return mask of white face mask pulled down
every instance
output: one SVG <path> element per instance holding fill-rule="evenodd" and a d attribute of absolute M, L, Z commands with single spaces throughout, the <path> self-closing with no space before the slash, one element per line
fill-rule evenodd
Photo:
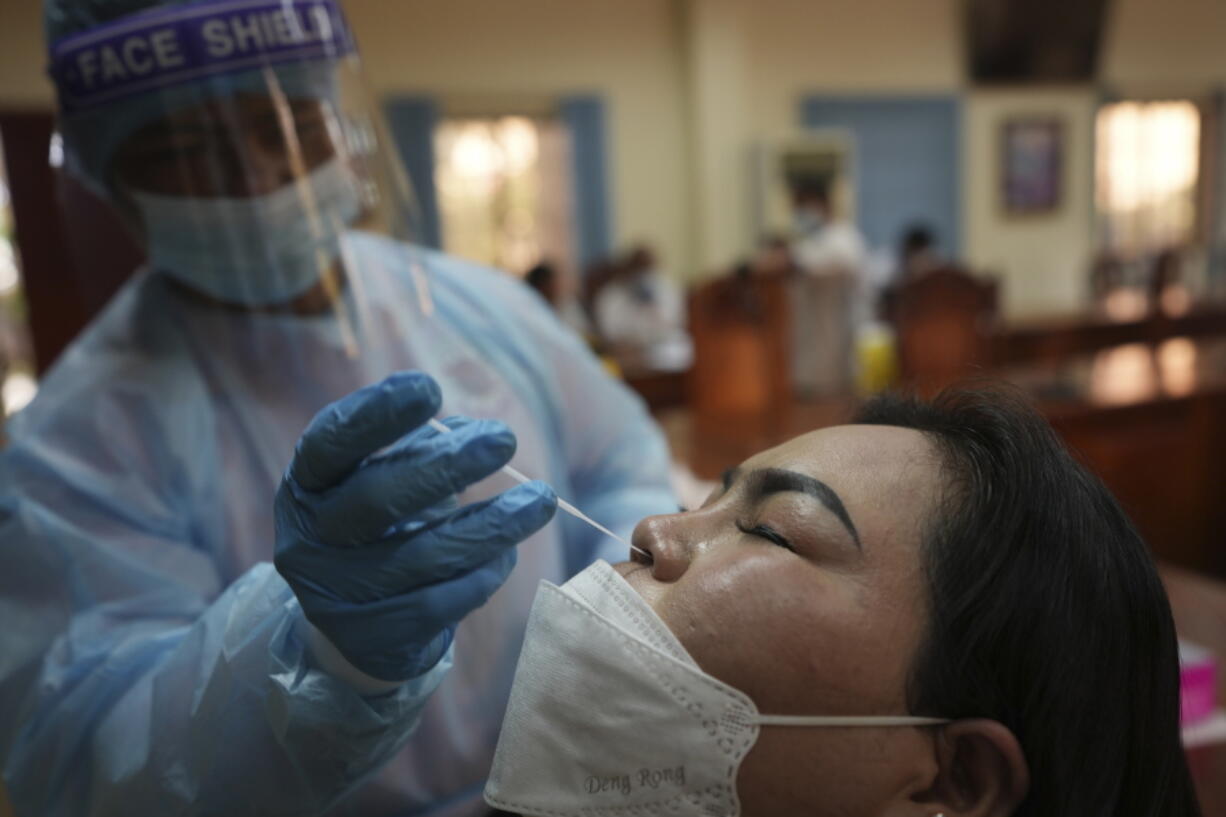
<path fill-rule="evenodd" d="M 542 581 L 531 611 L 525 639 L 484 799 L 490 806 L 520 814 L 547 817 L 648 814 L 712 817 L 735 817 L 741 813 L 735 784 L 740 764 L 754 744 L 762 726 L 813 727 L 872 727 L 936 725 L 948 720 L 916 717 L 825 717 L 761 715 L 747 695 L 704 672 L 642 597 L 606 562 L 598 561 L 561 587 Z"/>

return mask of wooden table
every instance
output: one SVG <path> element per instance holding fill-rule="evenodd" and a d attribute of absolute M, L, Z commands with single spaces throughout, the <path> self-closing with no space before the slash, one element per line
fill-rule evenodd
<path fill-rule="evenodd" d="M 1112 347 L 1135 342 L 1157 342 L 1174 337 L 1196 338 L 1226 335 L 1226 304 L 1219 302 L 1189 303 L 1172 313 L 1150 313 L 1144 304 L 1130 314 L 1109 314 L 1099 310 L 1086 310 L 1069 314 L 997 324 L 987 339 L 988 351 L 986 357 L 995 366 L 1057 361 L 1089 354 Z"/>
<path fill-rule="evenodd" d="M 1226 338 L 1209 337 L 1194 339 L 1180 337 L 1153 344 L 1131 343 L 1064 360 L 1058 365 L 1032 364 L 992 372 L 1031 394 L 1062 437 L 1105 482 L 1119 500 L 1160 559 L 1226 579 L 1226 387 Z"/>

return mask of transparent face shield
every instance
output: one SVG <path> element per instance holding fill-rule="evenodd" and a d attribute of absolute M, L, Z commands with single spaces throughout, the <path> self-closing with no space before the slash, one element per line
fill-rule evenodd
<path fill-rule="evenodd" d="M 364 343 L 364 280 L 370 266 L 360 236 L 412 241 L 417 234 L 417 212 L 400 163 L 388 152 L 380 121 L 369 101 L 353 41 L 339 5 L 331 0 L 217 0 L 160 8 L 120 18 L 54 43 L 52 71 L 60 91 L 67 169 L 110 200 L 143 243 L 151 270 L 198 309 L 228 310 L 232 313 L 331 316 L 338 336 L 350 355 L 357 356 Z M 421 270 L 411 263 L 417 310 L 430 313 L 429 293 Z"/>

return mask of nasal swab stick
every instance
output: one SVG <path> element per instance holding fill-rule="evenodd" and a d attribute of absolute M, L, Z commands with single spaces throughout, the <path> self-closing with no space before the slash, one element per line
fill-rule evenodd
<path fill-rule="evenodd" d="M 560 509 L 580 520 L 585 522 L 601 532 L 618 541 L 635 551 L 651 559 L 652 555 L 647 551 L 632 544 L 589 517 L 567 501 L 558 498 L 558 505 Z M 530 478 L 508 464 L 499 470 L 522 484 L 532 481 Z M 427 421 L 431 428 L 444 433 L 451 433 L 451 429 L 436 419 L 432 418 Z"/>

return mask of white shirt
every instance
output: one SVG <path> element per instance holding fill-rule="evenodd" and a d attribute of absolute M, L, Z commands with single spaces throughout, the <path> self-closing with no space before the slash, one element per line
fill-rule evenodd
<path fill-rule="evenodd" d="M 847 222 L 832 222 L 819 229 L 794 240 L 792 250 L 796 263 L 809 274 L 825 274 L 837 271 L 851 272 L 860 277 L 867 258 L 866 242 L 855 226 Z"/>
<path fill-rule="evenodd" d="M 685 319 L 685 305 L 679 287 L 659 272 L 649 271 L 635 278 L 613 281 L 602 288 L 595 299 L 594 310 L 597 325 L 603 337 L 611 343 L 638 346 L 648 346 L 666 341 L 684 331 Z"/>

